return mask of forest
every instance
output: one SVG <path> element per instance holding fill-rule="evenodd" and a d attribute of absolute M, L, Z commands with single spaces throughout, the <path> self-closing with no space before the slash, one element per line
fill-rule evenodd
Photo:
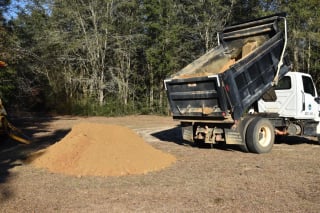
<path fill-rule="evenodd" d="M 45 112 L 80 115 L 102 115 L 107 116 L 131 114 L 167 114 L 169 109 L 162 81 L 171 74 L 178 71 L 198 57 L 217 45 L 217 33 L 226 26 L 246 20 L 281 12 L 287 13 L 289 43 L 287 53 L 293 65 L 293 70 L 311 74 L 318 88 L 320 87 L 320 0 L 236 0 L 67 0 L 0 0 L 0 60 L 5 62 L 6 66 L 0 69 L 0 96 L 8 111 Z"/>

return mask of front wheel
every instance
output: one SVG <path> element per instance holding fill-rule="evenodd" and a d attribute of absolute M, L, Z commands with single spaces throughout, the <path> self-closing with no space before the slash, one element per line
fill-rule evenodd
<path fill-rule="evenodd" d="M 267 153 L 271 151 L 275 140 L 274 128 L 272 124 L 268 119 L 257 117 L 250 123 L 247 129 L 246 134 L 246 143 L 248 148 L 250 152 L 261 154 L 262 153 Z"/>

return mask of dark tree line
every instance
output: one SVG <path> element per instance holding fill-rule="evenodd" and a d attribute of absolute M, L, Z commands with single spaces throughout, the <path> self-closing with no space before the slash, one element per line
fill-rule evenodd
<path fill-rule="evenodd" d="M 39 111 L 39 110 L 96 115 L 104 115 L 134 113 L 165 113 L 168 109 L 163 83 L 164 78 L 180 69 L 210 49 L 217 45 L 216 34 L 226 25 L 283 11 L 288 13 L 289 33 L 290 39 L 288 52 L 296 70 L 310 73 L 314 76 L 316 83 L 320 85 L 320 34 L 319 30 L 320 22 L 318 0 L 309 0 L 307 5 L 303 0 L 202 0 L 198 1 L 184 0 L 75 0 L 23 0 L 24 4 L 18 1 L 0 1 L 0 60 L 6 61 L 8 66 L 0 71 L 0 95 L 11 108 Z"/>

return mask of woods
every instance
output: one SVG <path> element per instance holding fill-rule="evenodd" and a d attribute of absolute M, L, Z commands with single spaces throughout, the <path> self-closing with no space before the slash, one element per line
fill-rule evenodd
<path fill-rule="evenodd" d="M 303 0 L 263 0 L 259 1 L 247 0 L 202 0 L 198 1 L 184 0 L 132 0 L 128 1 L 116 0 L 29 0 L 25 1 L 4 0 L 0 2 L 0 59 L 8 64 L 0 73 L 0 96 L 11 109 L 33 111 L 49 111 L 61 113 L 89 115 L 117 115 L 135 113 L 167 113 L 168 109 L 163 84 L 164 78 L 180 69 L 213 47 L 217 45 L 216 34 L 226 25 L 283 11 L 288 14 L 289 36 L 288 53 L 293 64 L 294 70 L 310 73 L 314 78 L 319 89 L 320 87 L 320 13 L 318 0 L 310 0 L 307 5 Z"/>

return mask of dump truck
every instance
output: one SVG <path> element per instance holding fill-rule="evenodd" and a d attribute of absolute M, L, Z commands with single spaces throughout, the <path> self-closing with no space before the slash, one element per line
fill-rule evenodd
<path fill-rule="evenodd" d="M 31 141 L 30 140 L 27 136 L 23 134 L 21 130 L 17 128 L 9 121 L 7 112 L 2 102 L 1 97 L 0 100 L 0 142 L 2 142 L 9 137 L 18 142 L 26 144 L 30 144 Z M 5 62 L 1 61 L 0 62 L 0 68 L 6 67 L 7 65 Z"/>
<path fill-rule="evenodd" d="M 287 25 L 286 14 L 280 13 L 226 27 L 218 35 L 218 45 L 176 73 L 164 80 L 164 84 L 172 114 L 173 119 L 180 121 L 183 140 L 198 144 L 206 143 L 211 144 L 223 143 L 228 144 L 238 144 L 245 152 L 260 153 L 269 153 L 272 149 L 276 135 L 310 136 L 319 137 L 320 133 L 319 118 L 319 99 L 312 78 L 309 74 L 293 71 L 290 61 L 286 53 L 287 43 Z"/>

